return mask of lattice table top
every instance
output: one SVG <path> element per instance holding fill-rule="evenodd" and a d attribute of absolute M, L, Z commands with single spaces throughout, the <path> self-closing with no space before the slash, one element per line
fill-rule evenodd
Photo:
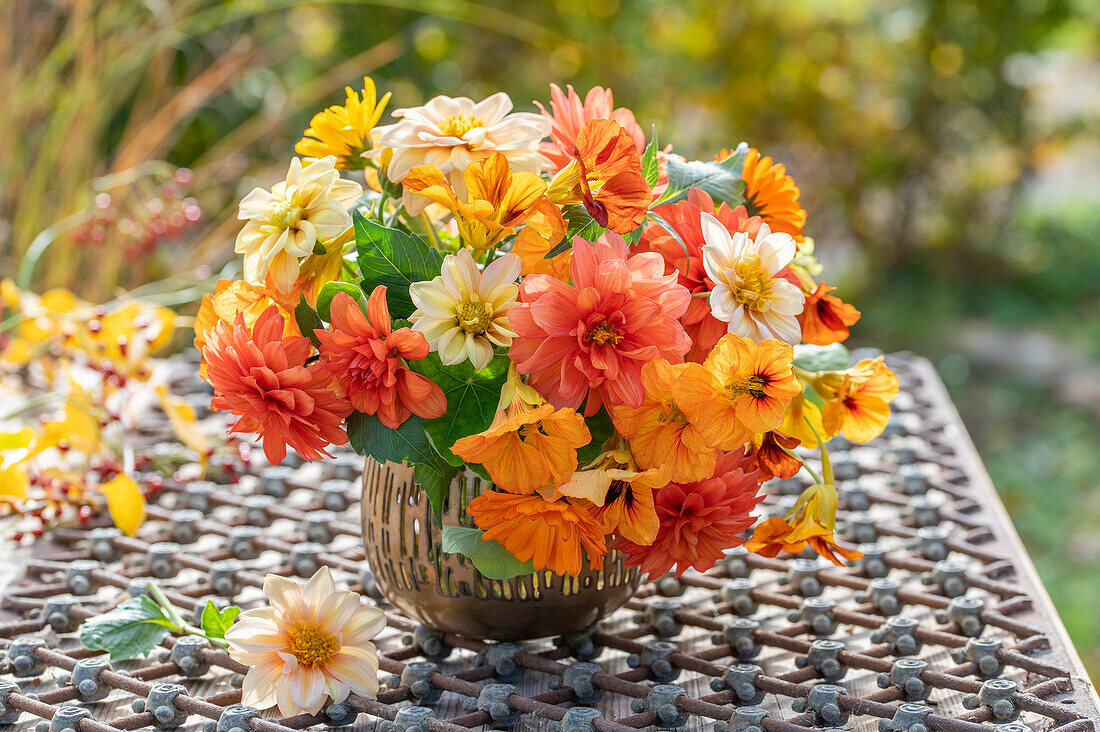
<path fill-rule="evenodd" d="M 812 726 L 888 732 L 980 732 L 1004 723 L 1071 732 L 1095 729 L 1100 710 L 1095 694 L 933 369 L 921 359 L 900 355 L 890 360 L 903 386 L 887 433 L 871 443 L 839 449 L 833 463 L 842 499 L 840 517 L 847 543 L 859 543 L 866 556 L 852 567 L 837 568 L 806 557 L 768 559 L 736 551 L 712 570 L 647 584 L 625 608 L 585 635 L 520 644 L 494 644 L 434 634 L 386 607 L 390 625 L 379 639 L 384 685 L 377 699 L 353 698 L 314 717 L 257 717 L 238 706 L 241 667 L 219 651 L 170 637 L 152 658 L 103 666 L 104 656 L 81 649 L 74 634 L 79 622 L 142 590 L 144 578 L 157 577 L 175 605 L 188 611 L 212 597 L 251 607 L 262 600 L 258 587 L 268 571 L 308 577 L 322 563 L 354 589 L 369 592 L 372 583 L 363 559 L 357 506 L 362 460 L 348 453 L 324 465 L 268 466 L 251 460 L 226 487 L 204 482 L 168 483 L 137 538 L 130 540 L 107 528 L 57 530 L 22 562 L 20 577 L 5 590 L 0 619 L 0 726 L 104 732 L 181 724 L 183 729 L 252 729 L 259 732 L 345 725 L 391 732 L 455 732 L 476 727 L 613 732 L 649 727 L 746 732 L 796 732 Z M 783 513 L 803 486 L 793 479 L 769 483 L 766 512 Z M 176 391 L 190 391 L 197 405 L 206 401 L 192 364 L 178 361 Z M 141 432 L 148 446 L 171 438 L 152 416 Z"/>

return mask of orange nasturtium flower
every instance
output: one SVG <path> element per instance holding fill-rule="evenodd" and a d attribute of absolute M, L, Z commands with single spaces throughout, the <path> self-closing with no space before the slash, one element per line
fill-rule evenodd
<path fill-rule="evenodd" d="M 222 279 L 217 282 L 215 292 L 204 295 L 194 321 L 194 346 L 201 354 L 207 341 L 207 334 L 219 321 L 232 325 L 235 321 L 238 314 L 242 314 L 246 326 L 251 328 L 263 312 L 274 303 L 284 320 L 284 337 L 300 336 L 293 313 L 283 305 L 272 300 L 264 286 L 250 283 L 246 281 Z M 206 362 L 204 357 L 200 369 L 200 374 L 205 377 L 206 373 Z"/>
<path fill-rule="evenodd" d="M 565 498 L 548 501 L 537 494 L 523 495 L 492 491 L 477 496 L 467 505 L 467 511 L 478 527 L 484 531 L 483 539 L 497 541 L 520 561 L 532 560 L 536 571 L 547 569 L 557 574 L 577 575 L 581 572 L 585 556 L 592 569 L 601 570 L 606 549 L 605 536 L 598 521 L 582 501 L 572 502 Z"/>
<path fill-rule="evenodd" d="M 835 538 L 835 517 L 838 500 L 837 492 L 832 485 L 814 485 L 804 491 L 790 512 L 784 517 L 771 517 L 757 526 L 751 539 L 745 543 L 746 550 L 768 557 L 774 557 L 780 552 L 797 553 L 809 546 L 819 555 L 838 565 L 842 564 L 837 555 L 850 560 L 859 559 L 862 553 L 838 545 Z"/>
<path fill-rule="evenodd" d="M 814 448 L 819 445 L 819 437 L 824 436 L 826 432 L 822 420 L 821 411 L 817 405 L 805 397 L 805 392 L 796 395 L 788 407 L 784 421 L 778 430 L 782 433 L 798 440 L 803 447 Z"/>
<path fill-rule="evenodd" d="M 789 451 L 800 444 L 798 439 L 784 434 L 776 430 L 772 430 L 767 432 L 755 434 L 751 442 L 753 456 L 765 480 L 773 478 L 789 478 L 797 474 L 802 467 L 803 461 Z"/>
<path fill-rule="evenodd" d="M 521 275 L 540 274 L 548 275 L 567 282 L 572 254 L 571 248 L 549 259 L 545 259 L 545 255 L 561 242 L 567 231 L 567 225 L 558 207 L 544 196 L 528 210 L 525 219 L 525 224 L 517 236 L 511 251 L 521 258 Z"/>
<path fill-rule="evenodd" d="M 674 386 L 690 364 L 670 364 L 662 359 L 645 363 L 641 370 L 641 380 L 645 393 L 642 404 L 636 408 L 625 405 L 612 405 L 610 410 L 616 429 L 629 443 L 632 454 L 639 466 L 646 469 L 667 465 L 670 469 L 669 479 L 676 482 L 688 482 L 706 479 L 713 474 L 717 458 L 717 450 L 702 435 L 700 426 L 686 416 L 688 405 L 677 396 Z"/>
<path fill-rule="evenodd" d="M 583 204 L 598 224 L 620 234 L 626 234 L 641 225 L 652 200 L 652 192 L 642 173 L 641 159 L 630 133 L 615 120 L 596 119 L 586 122 L 577 136 L 572 160 L 551 179 L 548 195 L 553 202 L 560 205 Z"/>
<path fill-rule="evenodd" d="M 824 429 L 830 437 L 842 433 L 846 438 L 854 442 L 865 442 L 879 435 L 886 426 L 890 413 L 889 405 L 899 392 L 898 380 L 880 356 L 873 359 L 865 359 L 845 371 L 824 373 L 813 381 L 813 389 L 826 401 L 822 413 Z"/>
<path fill-rule="evenodd" d="M 798 316 L 801 327 L 803 342 L 815 345 L 823 346 L 846 340 L 850 334 L 849 328 L 860 319 L 861 313 L 856 308 L 830 293 L 836 289 L 821 282 L 813 293 L 808 295 L 802 312 Z"/>
<path fill-rule="evenodd" d="M 688 418 L 695 423 L 708 444 L 723 450 L 731 450 L 749 441 L 755 433 L 768 432 L 782 424 L 788 404 L 802 390 L 792 370 L 793 350 L 789 344 L 773 339 L 766 339 L 758 342 L 733 333 L 722 336 L 702 366 L 692 363 L 675 386 L 674 394 L 683 401 Z"/>
<path fill-rule="evenodd" d="M 660 523 L 654 504 L 654 492 L 668 484 L 670 471 L 667 466 L 638 471 L 631 455 L 623 450 L 611 450 L 602 454 L 585 469 L 574 473 L 571 480 L 556 490 L 563 495 L 573 498 L 584 498 L 597 506 L 594 512 L 605 534 L 615 534 L 637 545 L 649 545 L 656 536 Z"/>
<path fill-rule="evenodd" d="M 528 210 L 543 197 L 548 186 L 536 173 L 512 171 L 505 156 L 499 152 L 469 164 L 463 173 L 468 195 L 468 200 L 461 199 L 440 168 L 430 164 L 413 167 L 401 182 L 406 190 L 442 205 L 453 213 L 463 242 L 478 251 L 487 250 L 515 231 L 515 227 L 522 223 Z"/>

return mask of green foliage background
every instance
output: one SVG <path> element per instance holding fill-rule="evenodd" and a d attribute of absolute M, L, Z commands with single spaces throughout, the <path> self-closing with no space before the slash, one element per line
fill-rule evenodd
<path fill-rule="evenodd" d="M 816 0 L 721 2 L 706 0 L 550 0 L 538 3 L 389 0 L 298 3 L 290 0 L 140 2 L 135 0 L 56 4 L 11 0 L 0 7 L 1 119 L 9 136 L 0 159 L 0 270 L 11 275 L 37 234 L 90 204 L 109 174 L 121 174 L 150 159 L 193 168 L 206 223 L 193 237 L 138 260 L 126 258 L 117 239 L 81 248 L 62 232 L 38 265 L 36 287 L 65 283 L 91 299 L 167 277 L 204 280 L 231 258 L 236 203 L 247 190 L 280 176 L 296 139 L 317 108 L 342 101 L 344 84 L 357 88 L 366 72 L 394 96 L 391 108 L 414 105 L 439 92 L 480 97 L 504 89 L 522 110 L 548 98 L 548 82 L 610 86 L 618 100 L 686 156 L 705 158 L 744 139 L 785 163 L 802 187 L 809 225 L 833 283 L 864 312 L 856 343 L 917 351 L 935 359 L 1093 675 L 1100 673 L 1100 459 L 1095 436 L 1100 415 L 1100 179 L 1100 4 L 1095 0 Z"/>

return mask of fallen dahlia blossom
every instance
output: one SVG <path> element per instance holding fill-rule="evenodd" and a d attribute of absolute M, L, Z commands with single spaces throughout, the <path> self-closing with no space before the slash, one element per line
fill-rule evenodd
<path fill-rule="evenodd" d="M 751 513 L 764 496 L 758 493 L 763 476 L 753 468 L 753 461 L 742 449 L 720 455 L 713 477 L 690 483 L 670 483 L 656 492 L 655 503 L 661 526 L 652 544 L 644 547 L 622 539 L 615 540 L 610 547 L 626 553 L 628 566 L 637 566 L 652 578 L 673 570 L 678 577 L 690 567 L 706 572 L 728 549 L 742 544 L 740 534 L 753 525 L 755 518 Z"/>
<path fill-rule="evenodd" d="M 530 374 L 530 384 L 557 406 L 579 408 L 583 401 L 585 416 L 594 415 L 604 404 L 640 406 L 645 394 L 641 378 L 642 365 L 659 358 L 679 363 L 691 342 L 679 321 L 691 300 L 688 291 L 676 282 L 675 274 L 666 275 L 662 257 L 651 252 L 629 256 L 624 238 L 609 232 L 593 243 L 576 237 L 569 269 L 571 282 L 567 284 L 548 275 L 529 275 L 520 287 L 520 302 L 508 315 L 516 335 L 509 353 L 520 373 Z"/>
<path fill-rule="evenodd" d="M 386 286 L 378 285 L 369 297 L 366 315 L 348 294 L 339 292 L 331 302 L 332 331 L 316 330 L 321 360 L 318 365 L 344 388 L 353 407 L 360 412 L 376 415 L 385 426 L 395 430 L 413 414 L 428 419 L 442 417 L 446 410 L 446 398 L 440 387 L 428 378 L 409 369 L 406 361 L 423 359 L 429 354 L 428 345 L 423 335 L 409 328 L 392 329 L 386 297 Z"/>
<path fill-rule="evenodd" d="M 324 449 L 331 444 L 343 445 L 348 439 L 340 423 L 351 410 L 351 405 L 330 388 L 331 377 L 319 364 L 305 365 L 311 351 L 310 341 L 306 337 L 284 335 L 284 319 L 274 304 L 260 314 L 252 328 L 247 327 L 244 313 L 238 313 L 233 324 L 219 320 L 207 334 L 202 358 L 207 365 L 206 379 L 215 390 L 210 407 L 215 410 L 227 410 L 240 417 L 228 431 L 239 433 L 259 433 L 267 461 L 277 465 L 285 458 L 288 445 L 309 461 L 332 456 Z"/>
<path fill-rule="evenodd" d="M 337 703 L 345 701 L 351 693 L 367 697 L 375 697 L 378 687 L 378 655 L 373 640 L 386 625 L 386 617 L 379 609 L 362 605 L 359 594 L 349 591 L 338 591 L 327 567 L 322 567 L 305 583 L 271 574 L 264 577 L 263 590 L 270 606 L 244 611 L 225 633 L 231 659 L 251 667 L 245 676 L 242 688 L 242 703 L 262 710 L 276 705 L 284 717 L 302 713 L 317 714 L 325 704 L 326 697 Z"/>

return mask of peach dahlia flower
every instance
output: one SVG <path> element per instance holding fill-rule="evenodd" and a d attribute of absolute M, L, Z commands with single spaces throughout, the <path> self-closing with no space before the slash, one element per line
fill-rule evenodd
<path fill-rule="evenodd" d="M 231 659 L 251 667 L 244 678 L 241 703 L 261 709 L 278 705 L 280 714 L 287 716 L 302 713 L 317 714 L 328 697 L 339 704 L 351 694 L 373 697 L 378 689 L 378 654 L 372 639 L 387 625 L 384 614 L 376 608 L 362 605 L 358 594 L 350 591 L 337 591 L 329 569 L 323 566 L 305 583 L 270 574 L 265 577 L 263 591 L 271 606 L 244 611 L 225 635 Z"/>

